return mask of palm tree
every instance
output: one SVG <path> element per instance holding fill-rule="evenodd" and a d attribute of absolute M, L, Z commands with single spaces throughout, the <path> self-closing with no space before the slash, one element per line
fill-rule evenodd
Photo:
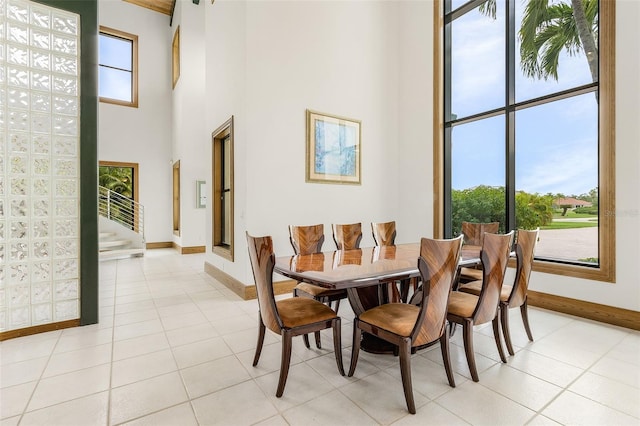
<path fill-rule="evenodd" d="M 598 32 L 597 26 L 598 12 L 598 0 L 569 0 L 571 4 L 563 3 L 550 4 L 550 0 L 522 0 L 527 2 L 519 34 L 520 45 L 521 67 L 525 76 L 547 80 L 550 76 L 557 81 L 558 77 L 559 54 L 565 48 L 571 55 L 575 55 L 581 50 L 585 52 L 592 77 L 592 81 L 598 81 L 598 50 L 597 46 Z M 496 0 L 488 0 L 479 7 L 479 11 L 487 16 L 496 17 Z"/>
<path fill-rule="evenodd" d="M 109 208 L 105 212 L 105 216 L 117 221 L 133 230 L 134 228 L 133 219 L 135 208 L 132 198 L 133 196 L 133 181 L 132 177 L 133 171 L 131 168 L 123 167 L 99 166 L 99 185 L 106 188 L 116 193 L 110 195 L 111 199 L 109 203 Z"/>
<path fill-rule="evenodd" d="M 133 194 L 132 172 L 131 168 L 121 167 L 99 166 L 99 185 L 104 187 L 129 198 L 132 198 Z"/>
<path fill-rule="evenodd" d="M 593 82 L 598 81 L 598 51 L 597 44 L 598 32 L 597 28 L 598 8 L 598 0 L 570 0 L 571 4 L 562 3 L 550 4 L 549 0 L 529 0 L 526 6 L 519 34 L 520 43 L 521 67 L 526 76 L 547 80 L 550 76 L 558 81 L 558 61 L 560 52 L 565 48 L 571 56 L 577 54 L 580 50 L 584 51 L 592 77 Z"/>

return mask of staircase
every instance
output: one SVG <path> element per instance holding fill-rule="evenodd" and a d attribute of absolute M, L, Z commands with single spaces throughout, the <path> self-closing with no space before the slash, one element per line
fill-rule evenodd
<path fill-rule="evenodd" d="M 106 188 L 99 186 L 99 260 L 107 260 L 135 256 L 143 256 L 145 250 L 144 227 L 144 207 L 133 200 Z"/>

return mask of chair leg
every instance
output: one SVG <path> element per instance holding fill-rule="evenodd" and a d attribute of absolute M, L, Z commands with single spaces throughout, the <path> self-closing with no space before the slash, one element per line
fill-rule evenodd
<path fill-rule="evenodd" d="M 336 359 L 338 370 L 343 377 L 345 374 L 342 356 L 341 333 L 341 319 L 338 317 L 332 321 L 333 336 L 334 342 L 334 351 Z"/>
<path fill-rule="evenodd" d="M 258 363 L 263 345 L 265 334 L 266 327 L 265 327 L 259 312 L 259 331 L 256 349 L 256 351 L 254 357 L 253 364 L 254 368 Z"/>
<path fill-rule="evenodd" d="M 455 380 L 453 374 L 450 357 L 449 342 L 449 336 L 448 329 L 445 325 L 442 336 L 440 338 L 440 344 L 443 360 L 444 365 L 449 384 L 451 387 L 455 387 Z"/>
<path fill-rule="evenodd" d="M 316 341 L 316 346 L 318 349 L 322 349 L 321 344 L 321 340 L 320 331 L 316 331 L 315 333 L 314 331 L 315 343 Z"/>
<path fill-rule="evenodd" d="M 415 405 L 412 388 L 411 369 L 411 338 L 405 338 L 401 340 L 399 352 L 400 354 L 400 367 L 404 393 L 408 411 L 412 414 L 416 413 Z"/>
<path fill-rule="evenodd" d="M 523 303 L 520 307 L 521 314 L 523 321 L 524 326 L 529 340 L 533 342 L 533 336 L 530 328 L 528 316 L 528 306 L 527 299 L 526 296 Z"/>
<path fill-rule="evenodd" d="M 507 362 L 502 345 L 500 337 L 499 316 L 500 315 L 499 310 L 496 315 L 492 321 L 494 338 L 496 343 L 500 358 L 503 363 Z"/>
<path fill-rule="evenodd" d="M 305 345 L 307 349 L 310 349 L 310 344 L 308 334 L 304 334 L 303 336 L 303 340 Z"/>
<path fill-rule="evenodd" d="M 282 348 L 281 363 L 279 381 L 277 391 L 275 396 L 279 398 L 282 396 L 285 387 L 289 369 L 292 347 L 292 337 L 291 333 L 287 331 L 282 331 Z"/>
<path fill-rule="evenodd" d="M 357 318 L 355 320 L 354 318 L 353 331 L 352 353 L 351 357 L 350 368 L 348 374 L 349 377 L 352 377 L 355 371 L 358 359 L 361 341 L 361 331 L 358 326 L 359 322 Z"/>
<path fill-rule="evenodd" d="M 479 377 L 477 371 L 473 346 L 473 324 L 470 320 L 465 320 L 463 326 L 463 338 L 466 358 L 472 379 L 475 383 L 479 381 Z"/>
<path fill-rule="evenodd" d="M 453 322 L 449 322 L 449 336 L 450 338 L 454 336 L 455 334 L 457 323 Z"/>
<path fill-rule="evenodd" d="M 340 299 L 338 299 L 337 301 L 336 299 L 335 311 L 337 314 L 339 309 L 340 303 Z"/>
<path fill-rule="evenodd" d="M 509 309 L 507 303 L 501 303 L 500 310 L 500 318 L 501 322 L 502 332 L 504 338 L 508 353 L 512 356 L 514 355 L 514 351 L 510 335 L 509 320 Z"/>

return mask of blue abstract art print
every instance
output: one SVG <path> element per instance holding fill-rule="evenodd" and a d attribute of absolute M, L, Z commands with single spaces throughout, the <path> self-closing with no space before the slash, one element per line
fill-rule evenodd
<path fill-rule="evenodd" d="M 360 184 L 360 121 L 314 112 L 307 109 L 307 182 L 326 182 L 337 183 Z"/>

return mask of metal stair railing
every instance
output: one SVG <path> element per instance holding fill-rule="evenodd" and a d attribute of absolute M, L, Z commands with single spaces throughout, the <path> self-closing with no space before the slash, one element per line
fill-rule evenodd
<path fill-rule="evenodd" d="M 130 198 L 111 190 L 105 187 L 99 186 L 99 192 L 98 197 L 99 201 L 98 210 L 100 215 L 106 218 L 118 223 L 126 228 L 134 231 L 142 236 L 144 242 L 144 206 Z"/>

